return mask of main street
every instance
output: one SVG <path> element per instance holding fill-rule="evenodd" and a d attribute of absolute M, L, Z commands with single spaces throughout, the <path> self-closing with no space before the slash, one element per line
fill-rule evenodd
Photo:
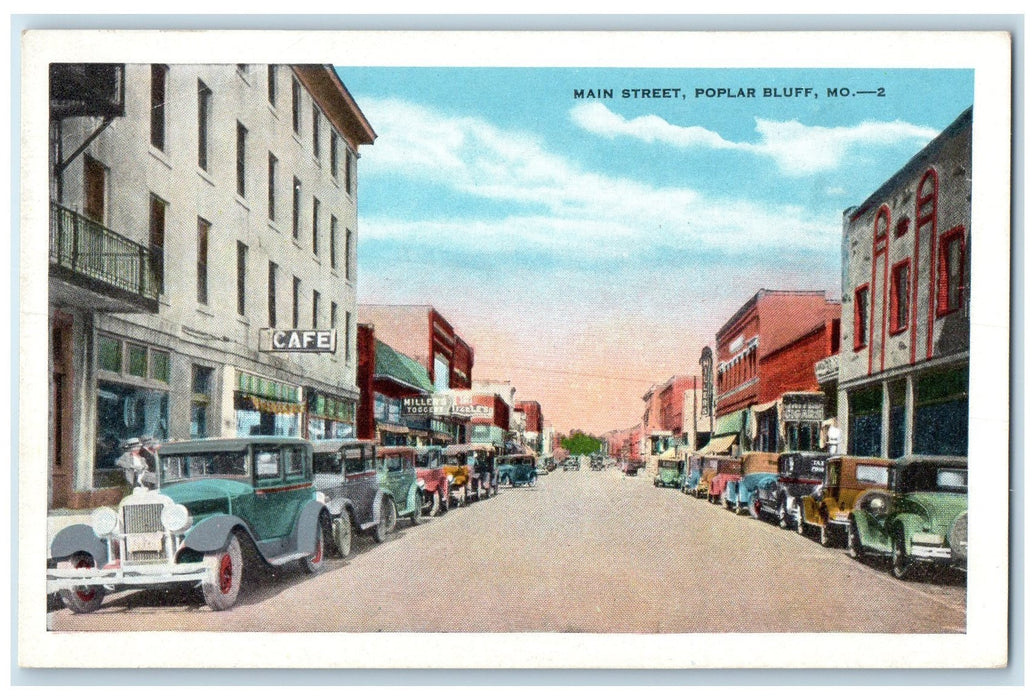
<path fill-rule="evenodd" d="M 840 549 L 825 549 L 812 540 L 669 489 L 656 489 L 646 476 L 627 477 L 615 470 L 558 472 L 541 477 L 536 487 L 502 488 L 499 495 L 413 526 L 402 519 L 396 532 L 381 546 L 359 535 L 348 560 L 331 559 L 321 575 L 251 569 L 235 607 L 219 614 L 208 610 L 197 591 L 181 589 L 110 594 L 99 612 L 79 616 L 61 608 L 48 613 L 49 630 L 166 630 L 360 632 L 842 632 L 965 633 L 966 578 L 956 573 L 941 574 L 932 582 L 901 582 L 892 578 L 882 562 L 854 562 Z"/>

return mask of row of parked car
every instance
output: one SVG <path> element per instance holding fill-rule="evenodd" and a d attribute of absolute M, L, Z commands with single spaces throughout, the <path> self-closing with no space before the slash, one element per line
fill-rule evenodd
<path fill-rule="evenodd" d="M 409 518 L 413 524 L 498 493 L 500 486 L 534 486 L 539 475 L 533 455 L 500 455 L 492 444 L 469 444 L 422 448 L 381 446 L 365 440 L 308 441 L 289 437 L 251 437 L 170 442 L 158 448 L 154 489 L 140 485 L 115 508 L 102 507 L 93 511 L 90 524 L 74 524 L 59 531 L 51 544 L 47 575 L 47 593 L 58 593 L 64 605 L 77 614 L 98 610 L 107 591 L 186 583 L 198 586 L 209 609 L 222 611 L 234 605 L 240 589 L 248 548 L 269 566 L 296 565 L 309 574 L 322 571 L 328 551 L 347 558 L 351 551 L 353 534 L 367 534 L 382 543 L 395 528 L 399 518 Z"/>
<path fill-rule="evenodd" d="M 740 514 L 746 512 L 756 519 L 768 520 L 784 528 L 795 528 L 801 535 L 817 537 L 822 546 L 844 546 L 852 558 L 878 557 L 891 560 L 891 574 L 900 579 L 909 578 L 922 566 L 943 566 L 966 570 L 968 541 L 967 458 L 943 456 L 910 456 L 894 460 L 810 452 L 765 453 L 747 452 L 738 457 L 690 454 L 679 461 L 661 461 L 655 486 L 675 487 Z"/>

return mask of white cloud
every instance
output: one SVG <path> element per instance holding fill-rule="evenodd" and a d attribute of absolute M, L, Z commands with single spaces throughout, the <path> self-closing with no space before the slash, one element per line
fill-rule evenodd
<path fill-rule="evenodd" d="M 905 142 L 920 146 L 934 138 L 938 132 L 931 128 L 913 125 L 899 120 L 888 122 L 863 122 L 855 126 L 837 127 L 806 126 L 795 120 L 782 122 L 756 118 L 756 130 L 760 138 L 754 143 L 728 141 L 717 133 L 699 126 L 677 126 L 653 114 L 629 119 L 613 112 L 601 103 L 583 103 L 571 108 L 570 115 L 575 124 L 591 133 L 608 138 L 623 136 L 649 143 L 659 143 L 683 149 L 695 148 L 738 151 L 772 159 L 784 175 L 805 176 L 834 170 L 842 165 L 850 151 L 861 147 L 892 145 Z"/>
<path fill-rule="evenodd" d="M 519 206 L 530 212 L 460 220 L 409 220 L 384 215 L 362 218 L 362 237 L 367 240 L 397 240 L 496 252 L 526 248 L 571 252 L 598 257 L 619 257 L 641 249 L 663 247 L 706 252 L 743 253 L 771 247 L 828 250 L 839 241 L 840 219 L 821 219 L 797 206 L 780 207 L 732 197 L 714 198 L 687 188 L 659 187 L 617 176 L 587 171 L 548 150 L 541 140 L 527 133 L 503 130 L 479 119 L 446 115 L 402 100 L 363 98 L 363 108 L 380 133 L 376 145 L 363 154 L 364 176 L 383 174 L 451 188 L 462 194 Z"/>

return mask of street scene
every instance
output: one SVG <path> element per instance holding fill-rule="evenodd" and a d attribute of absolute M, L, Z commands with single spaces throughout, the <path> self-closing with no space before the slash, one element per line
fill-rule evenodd
<path fill-rule="evenodd" d="M 420 69 L 322 64 L 212 64 L 54 63 L 49 65 L 49 225 L 46 483 L 46 618 L 48 631 L 771 633 L 834 632 L 961 635 L 967 633 L 974 78 L 971 70 Z"/>

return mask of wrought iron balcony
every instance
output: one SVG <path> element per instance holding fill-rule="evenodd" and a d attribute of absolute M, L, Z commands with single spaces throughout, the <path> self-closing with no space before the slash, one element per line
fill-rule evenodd
<path fill-rule="evenodd" d="M 71 284 L 90 294 L 76 295 L 75 302 L 79 305 L 99 310 L 157 312 L 160 287 L 161 249 L 152 250 L 105 227 L 55 202 L 51 202 L 49 255 L 51 280 Z"/>

